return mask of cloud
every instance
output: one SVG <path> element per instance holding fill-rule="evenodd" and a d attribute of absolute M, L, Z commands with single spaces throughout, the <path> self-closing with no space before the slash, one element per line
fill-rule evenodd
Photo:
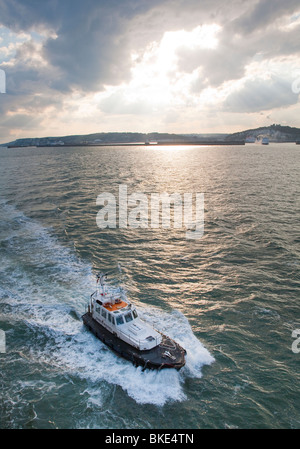
<path fill-rule="evenodd" d="M 139 101 L 135 99 L 129 99 L 123 89 L 120 89 L 110 95 L 103 98 L 99 103 L 99 107 L 101 111 L 110 114 L 119 114 L 142 115 L 153 114 L 153 107 L 145 101 Z"/>
<path fill-rule="evenodd" d="M 261 0 L 254 3 L 253 7 L 250 1 L 250 8 L 243 14 L 232 22 L 232 29 L 233 31 L 245 36 L 251 33 L 261 30 L 265 31 L 269 27 L 277 27 L 278 23 L 282 22 L 284 16 L 289 16 L 294 12 L 300 10 L 299 0 L 285 0 L 284 2 L 281 0 Z"/>
<path fill-rule="evenodd" d="M 247 66 L 257 59 L 259 54 L 262 59 L 270 60 L 281 56 L 300 55 L 300 48 L 298 44 L 300 40 L 300 26 L 292 28 L 289 31 L 278 28 L 278 23 L 274 20 L 276 18 L 290 14 L 297 9 L 297 2 L 299 7 L 299 2 L 292 1 L 288 1 L 286 9 L 281 6 L 275 11 L 268 9 L 264 0 L 256 3 L 256 7 L 250 14 L 247 10 L 240 18 L 227 21 L 217 35 L 219 43 L 216 48 L 210 49 L 204 49 L 200 47 L 191 49 L 182 47 L 178 50 L 178 68 L 182 71 L 191 71 L 198 69 L 200 74 L 198 85 L 200 90 L 208 86 L 216 87 L 221 86 L 224 82 L 243 78 L 247 70 Z M 260 19 L 256 24 L 256 14 L 263 9 L 264 5 L 267 11 L 261 16 L 265 18 L 264 27 L 260 26 L 261 23 Z M 249 35 L 251 30 L 256 32 Z"/>
<path fill-rule="evenodd" d="M 219 0 L 188 1 L 172 0 L 106 0 L 67 0 L 61 1 L 55 0 L 43 2 L 36 0 L 0 0 L 0 8 L 1 12 L 0 23 L 16 32 L 24 32 L 37 31 L 46 37 L 40 50 L 41 56 L 48 64 L 55 76 L 52 82 L 54 88 L 63 92 L 78 88 L 87 92 L 102 90 L 105 85 L 117 85 L 130 79 L 132 61 L 131 56 L 132 52 L 143 52 L 150 41 L 159 41 L 166 31 L 184 29 L 188 31 L 204 23 L 210 24 L 227 21 L 236 14 L 236 9 L 244 11 L 246 2 L 242 0 L 234 0 L 229 5 Z"/>
<path fill-rule="evenodd" d="M 88 112 L 88 101 L 91 100 L 90 111 L 95 112 L 95 132 L 99 130 L 97 125 L 111 119 L 110 129 L 127 125 L 130 120 L 132 124 L 156 118 L 156 123 L 163 123 L 163 117 L 169 117 L 176 131 L 176 116 L 181 128 L 189 126 L 191 115 L 196 117 L 200 109 L 202 93 L 221 92 L 211 104 L 215 113 L 223 114 L 225 124 L 228 111 L 240 111 L 244 112 L 275 109 L 295 104 L 297 97 L 289 90 L 290 76 L 288 70 L 265 74 L 263 67 L 256 66 L 256 72 L 249 75 L 249 68 L 261 58 L 262 62 L 286 58 L 282 65 L 289 65 L 289 57 L 293 56 L 300 66 L 299 56 L 300 26 L 297 14 L 300 10 L 299 0 L 233 0 L 229 2 L 218 0 L 66 0 L 0 0 L 0 24 L 12 34 L 1 34 L 0 53 L 5 59 L 0 68 L 6 70 L 7 94 L 0 96 L 0 111 L 5 119 L 9 117 L 6 128 L 16 126 L 19 120 L 20 128 L 26 130 L 35 124 L 39 131 L 46 121 L 34 121 L 37 114 L 46 116 L 54 128 L 57 117 L 72 112 L 65 122 L 71 123 L 73 118 L 82 111 L 82 102 Z M 145 57 L 151 47 L 159 49 L 168 32 L 183 31 L 196 41 L 191 44 L 183 41 L 175 50 L 172 68 L 161 73 Z M 216 27 L 216 45 L 210 47 L 203 45 L 204 35 L 194 33 L 195 29 L 210 30 Z M 139 66 L 148 75 L 143 78 L 141 70 L 139 81 L 135 77 Z M 235 88 L 226 91 L 226 85 L 231 83 Z M 33 119 L 27 127 L 26 122 L 31 113 Z M 224 103 L 223 91 L 227 92 L 228 98 Z M 185 116 L 188 123 L 183 124 Z M 94 98 L 98 95 L 98 104 Z"/>
<path fill-rule="evenodd" d="M 264 111 L 292 105 L 298 103 L 298 96 L 292 90 L 292 81 L 290 81 L 273 76 L 267 79 L 258 79 L 248 80 L 241 89 L 237 90 L 227 97 L 224 103 L 224 109 L 231 112 L 250 113 Z"/>
<path fill-rule="evenodd" d="M 219 44 L 216 49 L 205 49 L 195 45 L 194 49 L 182 47 L 178 54 L 178 69 L 189 72 L 200 67 L 202 80 L 198 85 L 206 85 L 217 86 L 228 80 L 241 78 L 247 65 L 257 52 L 264 52 L 266 57 L 299 52 L 299 26 L 289 32 L 278 32 L 277 22 L 280 18 L 289 16 L 299 8 L 299 0 L 287 0 L 283 3 L 278 0 L 268 1 L 264 0 L 256 1 L 235 0 L 225 4 L 220 0 L 187 1 L 177 0 L 109 0 L 88 0 L 84 2 L 77 0 L 52 1 L 42 2 L 38 0 L 0 0 L 1 17 L 0 22 L 16 32 L 28 32 L 34 30 L 44 34 L 45 38 L 39 50 L 40 56 L 48 66 L 51 77 L 45 77 L 46 86 L 51 85 L 54 89 L 65 93 L 75 89 L 80 89 L 86 92 L 103 90 L 106 85 L 118 85 L 129 81 L 131 77 L 132 57 L 133 52 L 142 54 L 150 41 L 159 41 L 166 31 L 183 29 L 189 31 L 202 24 L 213 24 L 220 25 L 221 29 L 218 34 Z M 26 45 L 19 49 L 18 56 L 22 56 L 26 50 Z M 208 81 L 203 84 L 203 78 Z"/>
<path fill-rule="evenodd" d="M 57 69 L 56 78 L 53 82 L 54 87 L 63 91 L 73 88 L 80 88 L 87 91 L 102 89 L 104 84 L 114 85 L 130 78 L 131 50 L 127 36 L 127 27 L 132 17 L 146 11 L 157 4 L 156 0 L 149 2 L 145 0 L 96 0 L 88 0 L 84 2 L 77 0 L 51 1 L 43 2 L 36 0 L 16 0 L 10 1 L 0 0 L 1 17 L 0 22 L 15 31 L 23 31 L 38 30 L 52 35 L 45 40 L 41 49 L 42 56 L 50 66 Z"/>

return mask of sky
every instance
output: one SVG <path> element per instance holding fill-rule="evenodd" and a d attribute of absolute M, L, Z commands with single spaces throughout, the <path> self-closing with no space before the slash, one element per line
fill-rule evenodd
<path fill-rule="evenodd" d="M 228 133 L 274 124 L 279 124 L 299 127 L 300 107 L 300 0 L 124 0 L 0 0 L 0 62 L 2 89 L 0 84 L 0 143 L 26 137 L 60 136 L 101 132 L 121 132 L 216 133 Z"/>

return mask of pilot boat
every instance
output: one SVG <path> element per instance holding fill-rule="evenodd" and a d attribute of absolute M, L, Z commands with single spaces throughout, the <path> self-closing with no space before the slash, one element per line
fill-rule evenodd
<path fill-rule="evenodd" d="M 144 369 L 155 369 L 160 370 L 164 368 L 174 368 L 178 370 L 185 365 L 185 359 L 186 351 L 175 341 L 155 329 L 140 318 L 135 306 L 126 298 L 108 292 L 106 288 L 106 274 L 97 274 L 97 287 L 95 292 L 91 296 L 87 312 L 82 316 L 83 322 L 90 331 L 117 354 L 130 361 L 136 366 L 140 366 Z"/>

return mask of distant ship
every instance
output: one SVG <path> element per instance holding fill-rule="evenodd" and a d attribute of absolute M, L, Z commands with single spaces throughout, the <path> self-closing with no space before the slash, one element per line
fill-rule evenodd
<path fill-rule="evenodd" d="M 150 369 L 175 368 L 177 371 L 185 365 L 185 359 L 186 351 L 176 342 L 167 336 L 157 331 L 141 319 L 139 317 L 136 309 L 131 302 L 126 299 L 117 297 L 110 294 L 106 291 L 105 285 L 106 275 L 102 274 L 97 274 L 97 289 L 91 296 L 91 301 L 88 307 L 88 311 L 82 317 L 84 323 L 98 338 L 119 355 L 130 361 L 135 365 Z"/>
<path fill-rule="evenodd" d="M 263 145 L 268 145 L 269 143 L 269 138 L 267 137 L 263 137 L 261 143 Z"/>

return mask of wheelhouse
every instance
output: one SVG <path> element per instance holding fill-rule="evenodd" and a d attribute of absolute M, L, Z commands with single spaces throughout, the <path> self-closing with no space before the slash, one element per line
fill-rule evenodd
<path fill-rule="evenodd" d="M 92 310 L 95 314 L 95 318 L 100 319 L 102 323 L 105 322 L 111 326 L 120 326 L 132 322 L 138 318 L 138 314 L 136 309 L 130 304 L 126 303 L 122 301 L 113 305 L 109 303 L 103 303 L 103 301 L 96 299 L 92 305 Z"/>
<path fill-rule="evenodd" d="M 101 286 L 97 285 L 97 290 L 91 296 L 91 304 L 89 310 L 96 321 L 116 336 L 131 345 L 141 350 L 148 350 L 160 344 L 162 338 L 161 334 L 152 327 L 139 318 L 136 308 L 127 300 L 111 294 L 106 291 L 103 277 L 99 277 Z"/>

